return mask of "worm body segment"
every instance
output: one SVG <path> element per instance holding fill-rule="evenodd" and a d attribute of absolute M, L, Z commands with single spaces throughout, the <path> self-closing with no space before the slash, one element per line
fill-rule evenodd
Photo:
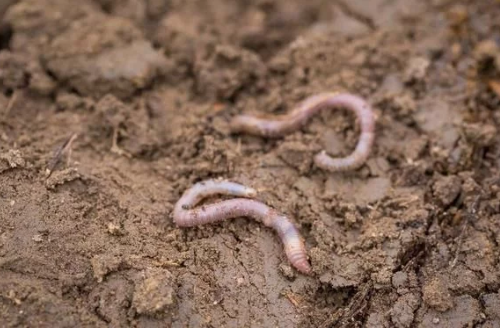
<path fill-rule="evenodd" d="M 311 268 L 308 262 L 304 244 L 302 239 L 297 229 L 291 221 L 285 216 L 261 202 L 249 198 L 255 197 L 257 193 L 254 189 L 233 182 L 223 181 L 208 180 L 196 184 L 185 192 L 176 204 L 173 213 L 174 222 L 181 227 L 191 227 L 225 220 L 230 218 L 243 217 L 247 217 L 255 219 L 262 222 L 263 224 L 276 230 L 284 245 L 286 255 L 292 265 L 301 272 L 307 274 L 311 273 Z M 213 204 L 205 205 L 194 208 L 202 199 L 217 194 L 223 194 L 247 198 L 238 198 L 226 200 Z"/>
<path fill-rule="evenodd" d="M 314 159 L 316 165 L 321 168 L 330 171 L 343 171 L 355 169 L 361 167 L 369 156 L 374 141 L 375 123 L 375 119 L 373 111 L 369 104 L 360 97 L 350 94 L 322 93 L 308 98 L 302 102 L 293 110 L 289 113 L 284 115 L 267 118 L 261 118 L 249 115 L 239 115 L 233 118 L 229 125 L 232 133 L 245 133 L 259 136 L 272 138 L 281 137 L 294 131 L 305 125 L 313 115 L 325 108 L 345 108 L 354 112 L 359 121 L 361 131 L 357 145 L 355 149 L 349 156 L 342 158 L 333 158 L 323 151 L 316 155 Z"/>

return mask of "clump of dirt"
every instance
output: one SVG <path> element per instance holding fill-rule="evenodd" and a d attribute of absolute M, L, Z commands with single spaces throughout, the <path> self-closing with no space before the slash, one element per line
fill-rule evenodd
<path fill-rule="evenodd" d="M 256 327 L 500 327 L 500 144 L 496 135 L 500 125 L 500 83 L 499 4 L 494 1 L 383 1 L 271 0 L 245 1 L 86 0 L 75 3 L 61 0 L 14 0 L 0 4 L 0 184 L 0 318 L 4 326 L 89 326 Z M 290 267 L 276 233 L 253 220 L 242 218 L 196 228 L 178 229 L 171 218 L 174 205 L 184 190 L 200 180 L 221 177 L 252 186 L 259 191 L 258 199 L 291 217 L 304 237 L 314 274 L 303 276 Z M 323 149 L 334 156 L 344 156 L 353 150 L 360 132 L 353 116 L 344 110 L 324 110 L 303 128 L 283 138 L 272 140 L 228 133 L 228 120 L 239 113 L 282 114 L 292 109 L 297 102 L 315 93 L 344 90 L 364 97 L 373 105 L 377 119 L 375 146 L 365 166 L 353 172 L 329 174 L 315 167 L 311 157 Z M 72 136 L 76 136 L 49 175 L 45 172 L 55 153 Z"/>
<path fill-rule="evenodd" d="M 158 52 L 154 50 L 149 42 L 143 39 L 141 33 L 130 21 L 118 18 L 97 15 L 84 19 L 78 20 L 62 33 L 55 37 L 45 51 L 42 59 L 48 71 L 52 73 L 59 82 L 66 84 L 81 95 L 99 98 L 109 93 L 122 98 L 129 97 L 138 90 L 142 89 L 149 85 L 159 72 L 166 70 L 168 61 Z"/>
<path fill-rule="evenodd" d="M 193 70 L 196 75 L 196 88 L 200 93 L 225 100 L 233 98 L 237 92 L 244 86 L 251 89 L 254 84 L 257 90 L 264 88 L 266 71 L 265 67 L 257 55 L 249 51 L 229 46 L 220 45 L 215 47 L 212 54 L 205 55 L 208 58 L 201 58 L 194 62 Z"/>

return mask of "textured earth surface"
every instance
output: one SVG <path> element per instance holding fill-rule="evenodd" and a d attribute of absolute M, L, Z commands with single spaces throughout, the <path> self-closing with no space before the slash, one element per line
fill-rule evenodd
<path fill-rule="evenodd" d="M 0 2 L 0 313 L 2 327 L 463 327 L 500 328 L 500 28 L 500 2 L 495 0 L 467 1 L 437 0 L 254 0 L 80 0 L 4 0 Z M 276 233 L 251 219 L 239 218 L 218 224 L 188 229 L 177 229 L 170 216 L 174 205 L 184 190 L 199 180 L 222 177 L 257 188 L 260 200 L 291 216 L 304 236 L 314 273 L 308 277 L 291 269 Z M 336 157 L 350 153 L 360 133 L 353 115 L 343 110 L 324 111 L 301 130 L 277 141 L 228 133 L 228 120 L 237 113 L 285 113 L 305 97 L 324 91 L 347 91 L 363 96 L 375 107 L 377 120 L 375 148 L 365 166 L 353 172 L 330 174 L 315 167 L 311 157 L 323 148 Z M 57 166 L 51 167 L 54 151 L 72 135 L 77 134 Z"/>

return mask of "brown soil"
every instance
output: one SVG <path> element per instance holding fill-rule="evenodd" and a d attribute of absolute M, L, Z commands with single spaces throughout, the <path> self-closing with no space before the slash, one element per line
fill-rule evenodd
<path fill-rule="evenodd" d="M 257 0 L 253 1 L 117 0 L 4 0 L 0 2 L 0 228 L 0 326 L 6 327 L 500 327 L 500 115 L 500 1 L 404 0 Z M 170 216 L 174 205 L 184 190 L 199 180 L 220 176 L 258 188 L 260 200 L 293 217 L 304 237 L 315 274 L 304 276 L 291 269 L 276 233 L 245 217 L 195 229 L 177 229 Z M 368 164 L 355 172 L 330 174 L 315 168 L 311 157 L 322 148 L 337 156 L 347 154 L 357 142 L 358 129 L 352 116 L 346 111 L 327 111 L 314 118 L 304 129 L 280 140 L 228 135 L 227 120 L 241 112 L 283 113 L 308 95 L 329 91 L 348 91 L 368 98 L 377 112 L 377 140 Z M 46 170 L 54 152 L 73 132 L 79 136 L 71 145 L 71 156 L 64 156 L 49 176 Z"/>

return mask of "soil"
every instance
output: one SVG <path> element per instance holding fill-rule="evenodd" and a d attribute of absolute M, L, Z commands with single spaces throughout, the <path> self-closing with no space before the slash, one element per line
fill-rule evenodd
<path fill-rule="evenodd" d="M 406 0 L 257 0 L 253 1 L 95 0 L 6 0 L 0 2 L 0 324 L 6 327 L 500 327 L 500 19 L 500 1 Z M 172 208 L 183 192 L 195 182 L 220 176 L 259 189 L 259 200 L 291 216 L 304 237 L 314 273 L 309 277 L 298 273 L 289 265 L 277 234 L 255 221 L 244 217 L 198 228 L 178 229 L 171 219 Z M 324 111 L 301 130 L 277 141 L 228 133 L 228 120 L 237 113 L 285 113 L 305 97 L 324 91 L 346 91 L 365 97 L 375 108 L 377 119 L 375 148 L 365 166 L 353 172 L 330 174 L 315 167 L 312 158 L 321 148 L 338 157 L 353 151 L 359 131 L 351 114 L 344 110 Z M 56 150 L 74 133 L 79 134 L 56 166 L 47 170 Z"/>

